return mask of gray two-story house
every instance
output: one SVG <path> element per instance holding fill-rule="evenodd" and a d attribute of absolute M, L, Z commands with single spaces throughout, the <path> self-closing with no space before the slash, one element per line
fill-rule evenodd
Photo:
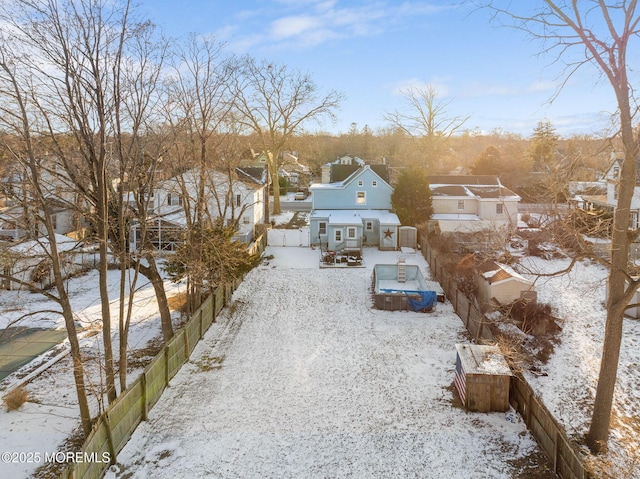
<path fill-rule="evenodd" d="M 368 165 L 363 165 L 343 180 L 330 183 L 315 184 L 311 185 L 312 199 L 312 211 L 310 217 L 311 245 L 320 246 L 322 250 L 339 252 L 346 251 L 360 251 L 363 246 L 376 246 L 385 250 L 394 250 L 398 248 L 398 229 L 400 222 L 396 214 L 391 212 L 391 197 L 393 190 L 389 183 Z"/>

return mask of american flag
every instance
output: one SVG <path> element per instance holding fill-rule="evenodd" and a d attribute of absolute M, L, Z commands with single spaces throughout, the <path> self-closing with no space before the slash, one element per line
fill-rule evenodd
<path fill-rule="evenodd" d="M 466 380 L 466 376 L 462 364 L 461 359 L 458 353 L 456 357 L 455 384 L 456 388 L 458 391 L 463 404 L 465 404 L 465 396 L 466 392 L 465 390 Z"/>

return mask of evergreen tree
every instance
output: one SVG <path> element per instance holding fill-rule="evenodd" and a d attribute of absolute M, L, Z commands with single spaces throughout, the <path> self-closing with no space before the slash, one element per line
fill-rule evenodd
<path fill-rule="evenodd" d="M 531 152 L 534 162 L 537 162 L 548 165 L 552 163 L 559 137 L 556 133 L 554 128 L 549 120 L 539 121 L 531 138 Z"/>
<path fill-rule="evenodd" d="M 402 224 L 406 226 L 416 226 L 427 223 L 433 212 L 431 194 L 427 175 L 424 169 L 416 169 L 405 170 L 400 177 L 392 195 L 392 205 Z"/>
<path fill-rule="evenodd" d="M 487 146 L 478 157 L 472 171 L 473 175 L 497 175 L 501 172 L 500 163 L 501 158 L 500 151 L 495 146 Z"/>
<path fill-rule="evenodd" d="M 194 228 L 191 237 L 197 236 L 202 249 L 198 259 L 194 260 L 190 250 L 192 244 L 186 242 L 180 245 L 175 253 L 167 262 L 165 269 L 172 281 L 176 282 L 188 277 L 196 271 L 205 279 L 206 285 L 211 290 L 222 284 L 227 284 L 241 277 L 255 267 L 260 262 L 260 254 L 248 254 L 246 244 L 233 238 L 236 230 L 230 226 L 225 226 L 219 218 L 214 224 Z"/>

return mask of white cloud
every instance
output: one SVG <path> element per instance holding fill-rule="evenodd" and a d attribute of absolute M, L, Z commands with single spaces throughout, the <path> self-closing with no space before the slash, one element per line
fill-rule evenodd
<path fill-rule="evenodd" d="M 303 48 L 318 45 L 335 39 L 378 35 L 391 28 L 397 28 L 407 23 L 407 19 L 434 14 L 448 7 L 436 7 L 427 3 L 419 3 L 406 2 L 399 5 L 384 1 L 358 6 L 339 7 L 336 0 L 309 1 L 289 0 L 276 0 L 281 7 L 268 10 L 264 8 L 260 10 L 260 16 L 243 11 L 243 21 L 250 17 L 255 20 L 252 24 L 254 28 L 249 35 L 251 40 L 238 38 L 235 45 L 254 46 L 259 37 L 258 43 L 264 46 L 289 47 Z M 269 12 L 278 11 L 279 17 L 271 19 Z"/>
<path fill-rule="evenodd" d="M 276 38 L 287 38 L 302 35 L 311 31 L 319 29 L 322 25 L 321 19 L 312 17 L 307 15 L 295 16 L 285 17 L 274 21 L 271 25 L 271 34 Z"/>

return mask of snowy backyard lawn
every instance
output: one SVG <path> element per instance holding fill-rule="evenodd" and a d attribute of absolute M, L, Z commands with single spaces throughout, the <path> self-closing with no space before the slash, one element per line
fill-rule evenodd
<path fill-rule="evenodd" d="M 382 252 L 372 248 L 365 249 L 365 268 L 319 269 L 319 250 L 271 247 L 265 254 L 274 256 L 249 274 L 187 363 L 118 458 L 118 463 L 106 474 L 110 479 L 165 477 L 413 477 L 551 478 L 537 447 L 520 418 L 512 413 L 466 413 L 453 386 L 456 343 L 470 343 L 463 325 L 448 302 L 437 304 L 434 313 L 393 312 L 374 310 L 370 288 L 375 263 L 395 264 L 401 254 L 430 278 L 429 268 L 420 253 Z M 544 374 L 524 373 L 535 391 L 573 438 L 580 442 L 589 425 L 603 341 L 607 270 L 594 262 L 582 261 L 568 274 L 557 277 L 538 277 L 564 268 L 570 260 L 523 257 L 518 270 L 535 281 L 539 302 L 551 304 L 560 329 L 547 362 L 537 365 Z M 27 384 L 30 399 L 17 411 L 0 410 L 0 450 L 43 454 L 56 452 L 80 423 L 69 358 L 65 357 Z M 628 470 L 612 477 L 640 479 L 640 471 L 633 464 L 640 456 L 640 321 L 626 319 L 613 415 L 611 444 L 617 465 Z M 100 308 L 96 271 L 69 281 L 69 289 L 79 323 L 85 329 L 83 345 L 95 391 L 99 389 L 102 348 L 99 331 Z M 161 335 L 153 289 L 143 280 L 135 300 L 130 349 L 145 349 L 149 340 Z M 23 314 L 55 308 L 41 296 L 28 292 L 2 291 L 0 298 L 0 329 Z M 0 477 L 27 479 L 40 464 L 25 461 L 3 463 Z M 19 325 L 31 327 L 63 328 L 63 319 L 52 313 L 30 315 Z M 0 395 L 40 362 L 52 356 L 51 352 L 0 384 Z M 166 283 L 170 297 L 178 292 L 181 286 Z M 113 315 L 117 314 L 117 290 L 113 289 Z M 94 414 L 100 406 L 92 394 Z M 139 371 L 134 363 L 130 382 Z M 117 345 L 117 325 L 114 318 L 114 337 Z M 292 220 L 292 213 L 278 221 Z"/>
<path fill-rule="evenodd" d="M 218 477 L 222 478 L 311 477 L 350 477 L 493 478 L 546 477 L 540 467 L 527 476 L 530 467 L 536 467 L 538 448 L 520 418 L 512 413 L 470 413 L 463 410 L 453 386 L 456 343 L 469 343 L 465 328 L 448 303 L 438 304 L 434 313 L 388 312 L 372 309 L 371 276 L 374 263 L 394 264 L 401 253 L 365 249 L 366 268 L 319 269 L 319 251 L 306 248 L 268 248 L 265 254 L 275 256 L 250 273 L 177 376 L 118 457 L 107 478 Z M 418 264 L 427 279 L 430 275 L 425 261 L 419 253 L 407 254 L 407 264 Z"/>

